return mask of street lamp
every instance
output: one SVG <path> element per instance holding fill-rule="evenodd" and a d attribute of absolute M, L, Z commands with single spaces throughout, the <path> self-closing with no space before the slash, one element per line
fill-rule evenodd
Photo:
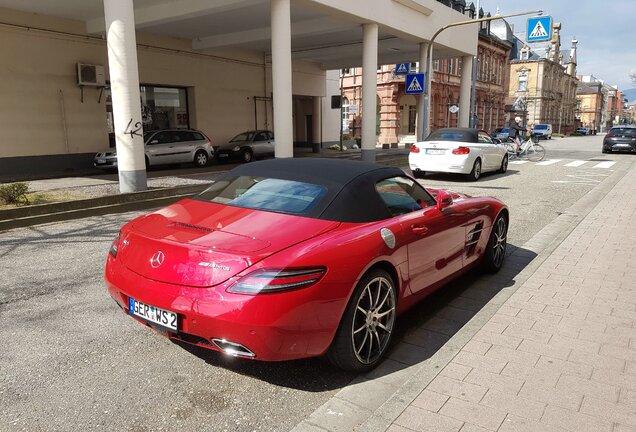
<path fill-rule="evenodd" d="M 425 108 L 425 113 L 422 131 L 421 130 L 422 136 L 418 137 L 418 141 L 422 141 L 428 134 L 430 129 L 430 122 L 431 88 L 432 78 L 430 73 L 431 69 L 433 49 L 433 42 L 440 33 L 448 28 L 484 22 L 513 17 L 525 15 L 543 15 L 543 10 L 532 10 L 518 13 L 503 15 L 497 15 L 490 17 L 469 20 L 452 23 L 444 26 L 435 32 L 430 41 L 428 47 L 428 53 L 426 59 L 425 76 L 424 74 L 425 86 L 425 97 L 426 101 Z"/>

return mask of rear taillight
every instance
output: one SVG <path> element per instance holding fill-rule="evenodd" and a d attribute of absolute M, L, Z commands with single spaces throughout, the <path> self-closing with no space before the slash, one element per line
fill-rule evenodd
<path fill-rule="evenodd" d="M 452 150 L 452 154 L 457 155 L 465 155 L 470 153 L 470 148 L 468 147 L 461 146 L 457 148 Z"/>
<path fill-rule="evenodd" d="M 226 291 L 234 293 L 256 295 L 256 294 L 277 292 L 297 289 L 309 287 L 319 281 L 326 271 L 326 267 L 314 267 L 310 268 L 261 269 L 242 277 L 230 286 Z"/>
<path fill-rule="evenodd" d="M 613 138 L 617 136 L 618 135 L 611 134 L 607 133 L 609 134 L 606 134 L 605 138 Z"/>
<path fill-rule="evenodd" d="M 114 238 L 109 250 L 110 255 L 112 255 L 116 259 L 117 255 L 120 243 L 121 233 L 119 232 Z"/>
<path fill-rule="evenodd" d="M 410 153 L 420 153 L 420 150 L 418 146 L 414 145 L 415 144 L 411 145 L 410 149 Z"/>

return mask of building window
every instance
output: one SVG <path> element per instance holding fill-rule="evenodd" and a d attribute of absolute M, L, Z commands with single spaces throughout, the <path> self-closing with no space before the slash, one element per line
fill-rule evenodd
<path fill-rule="evenodd" d="M 348 98 L 344 97 L 342 100 L 342 127 L 343 133 L 348 134 L 349 132 L 349 102 Z"/>
<path fill-rule="evenodd" d="M 519 76 L 518 84 L 518 88 L 517 91 L 524 92 L 528 90 L 527 83 L 527 77 L 526 75 L 523 75 Z"/>
<path fill-rule="evenodd" d="M 340 76 L 345 76 L 350 74 L 350 70 L 349 68 L 345 68 L 340 70 Z"/>
<path fill-rule="evenodd" d="M 189 117 L 186 88 L 140 85 L 140 92 L 143 132 L 147 132 L 156 130 L 174 128 L 189 128 Z M 111 91 L 108 86 L 105 90 L 106 102 L 107 125 L 111 143 L 114 147 L 114 120 L 112 110 L 112 104 Z"/>

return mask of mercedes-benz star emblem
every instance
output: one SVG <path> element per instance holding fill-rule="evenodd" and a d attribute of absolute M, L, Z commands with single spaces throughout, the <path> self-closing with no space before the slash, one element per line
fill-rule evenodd
<path fill-rule="evenodd" d="M 150 262 L 151 267 L 156 269 L 162 265 L 164 261 L 165 257 L 164 253 L 162 251 L 158 251 L 151 257 Z"/>

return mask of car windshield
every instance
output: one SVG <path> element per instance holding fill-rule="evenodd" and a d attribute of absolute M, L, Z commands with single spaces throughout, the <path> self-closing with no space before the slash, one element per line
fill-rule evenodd
<path fill-rule="evenodd" d="M 426 141 L 442 140 L 443 141 L 452 141 L 471 142 L 472 140 L 470 134 L 460 131 L 451 131 L 437 130 L 432 132 L 425 140 Z"/>
<path fill-rule="evenodd" d="M 609 134 L 614 135 L 621 135 L 625 136 L 636 137 L 636 128 L 614 128 L 610 130 Z"/>
<path fill-rule="evenodd" d="M 270 178 L 246 176 L 241 176 L 228 180 L 217 181 L 195 198 L 200 200 L 239 207 L 300 215 L 308 213 L 323 198 L 327 191 L 326 187 L 319 185 L 288 180 Z"/>
<path fill-rule="evenodd" d="M 543 124 L 538 124 L 540 125 L 536 125 L 535 124 L 534 129 L 539 130 L 544 130 L 548 129 L 548 126 Z"/>
<path fill-rule="evenodd" d="M 230 142 L 234 142 L 249 141 L 251 140 L 255 132 L 251 131 L 249 132 L 244 132 L 240 134 L 239 134 L 230 140 Z"/>

